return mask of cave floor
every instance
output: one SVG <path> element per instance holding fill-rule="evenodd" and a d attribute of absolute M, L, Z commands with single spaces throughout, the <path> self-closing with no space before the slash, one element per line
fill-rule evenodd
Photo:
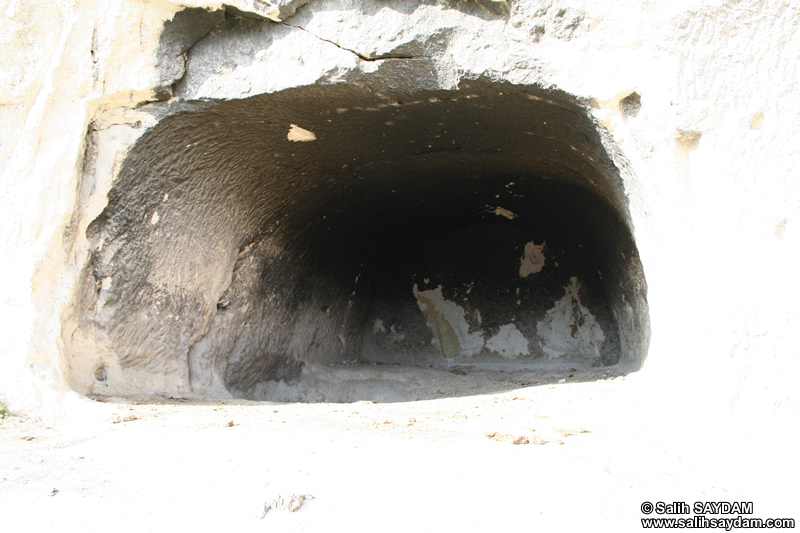
<path fill-rule="evenodd" d="M 609 369 L 591 369 L 569 379 L 569 369 L 539 375 L 469 371 L 462 375 L 440 370 L 415 384 L 423 399 L 363 400 L 346 403 L 297 403 L 143 397 L 91 399 L 68 395 L 62 420 L 52 428 L 42 421 L 11 414 L 0 421 L 0 521 L 5 531 L 79 530 L 84 531 L 497 531 L 566 530 L 641 530 L 641 502 L 755 501 L 755 517 L 792 516 L 793 494 L 772 481 L 786 476 L 786 456 L 763 448 L 741 459 L 764 435 L 741 438 L 718 430 L 731 424 L 690 423 L 675 402 L 649 398 L 650 382 L 637 373 L 626 376 L 602 375 Z M 354 378 L 351 369 L 335 378 L 344 381 Z M 418 370 L 403 369 L 399 374 L 413 377 Z"/>
<path fill-rule="evenodd" d="M 405 402 L 498 393 L 515 389 L 558 384 L 610 380 L 624 376 L 624 372 L 617 367 L 586 368 L 583 360 L 571 363 L 539 361 L 527 365 L 503 361 L 462 363 L 447 361 L 438 365 L 403 365 L 343 363 L 332 365 L 305 365 L 299 378 L 290 384 L 283 381 L 263 383 L 257 387 L 254 399 L 265 401 L 298 402 L 332 402 L 337 403 L 363 401 L 392 402 Z"/>

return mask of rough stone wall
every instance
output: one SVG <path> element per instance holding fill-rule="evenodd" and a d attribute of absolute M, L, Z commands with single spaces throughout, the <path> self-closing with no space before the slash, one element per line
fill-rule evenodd
<path fill-rule="evenodd" d="M 647 281 L 653 335 L 644 371 L 655 384 L 698 376 L 687 388 L 692 401 L 727 410 L 797 414 L 798 402 L 791 379 L 799 354 L 792 327 L 800 318 L 795 301 L 798 296 L 800 189 L 793 164 L 799 159 L 797 96 L 800 10 L 782 1 L 688 1 L 671 3 L 524 1 L 336 2 L 320 0 L 273 5 L 253 0 L 224 3 L 162 1 L 11 1 L 4 4 L 2 35 L 2 186 L 2 325 L 5 339 L 0 350 L 0 392 L 12 406 L 54 415 L 68 390 L 63 323 L 77 296 L 77 281 L 88 260 L 87 227 L 100 215 L 127 149 L 160 118 L 147 110 L 152 103 L 170 101 L 176 110 L 184 100 L 241 98 L 311 84 L 364 84 L 377 91 L 455 90 L 463 80 L 482 78 L 515 84 L 558 88 L 587 102 L 596 118 L 626 155 L 618 159 Z"/>

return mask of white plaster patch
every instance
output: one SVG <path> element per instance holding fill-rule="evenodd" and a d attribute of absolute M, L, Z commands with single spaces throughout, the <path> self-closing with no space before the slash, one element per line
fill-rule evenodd
<path fill-rule="evenodd" d="M 311 131 L 303 128 L 295 124 L 291 124 L 289 130 L 287 134 L 287 140 L 295 142 L 306 142 L 313 141 L 317 139 L 316 135 Z"/>
<path fill-rule="evenodd" d="M 443 297 L 441 284 L 435 289 L 420 291 L 414 283 L 413 292 L 420 309 L 424 314 L 429 327 L 433 331 L 442 353 L 447 357 L 453 357 L 457 355 L 470 356 L 474 355 L 481 351 L 484 345 L 484 339 L 481 331 L 473 333 L 469 333 L 469 325 L 465 317 L 465 310 L 455 303 L 447 300 Z"/>
<path fill-rule="evenodd" d="M 517 214 L 509 210 L 502 207 L 497 207 L 489 211 L 496 215 L 504 217 L 510 220 L 517 218 Z"/>
<path fill-rule="evenodd" d="M 543 241 L 542 245 L 536 245 L 534 241 L 530 241 L 525 246 L 523 255 L 520 259 L 519 277 L 526 278 L 531 274 L 541 272 L 545 264 L 545 259 L 544 250 L 547 243 Z"/>
<path fill-rule="evenodd" d="M 507 359 L 514 359 L 523 355 L 530 355 L 529 348 L 529 342 L 517 328 L 514 323 L 501 326 L 499 332 L 486 341 L 486 348 L 498 354 Z"/>
<path fill-rule="evenodd" d="M 601 349 L 605 340 L 605 336 L 598 322 L 588 309 L 579 301 L 579 285 L 577 277 L 572 277 L 567 287 L 565 296 L 557 302 L 553 308 L 548 310 L 543 321 L 537 324 L 537 332 L 540 337 L 543 351 L 551 360 L 566 354 L 588 356 L 599 359 Z"/>

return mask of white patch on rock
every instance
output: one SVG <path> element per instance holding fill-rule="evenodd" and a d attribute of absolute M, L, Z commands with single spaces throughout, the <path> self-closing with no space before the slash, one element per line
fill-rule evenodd
<path fill-rule="evenodd" d="M 401 342 L 405 339 L 406 335 L 405 333 L 397 331 L 395 325 L 391 325 L 389 332 L 388 337 L 391 342 L 397 343 Z"/>
<path fill-rule="evenodd" d="M 517 328 L 514 323 L 501 326 L 499 332 L 486 341 L 486 348 L 498 354 L 507 359 L 514 359 L 522 355 L 530 355 L 529 348 L 529 342 Z"/>
<path fill-rule="evenodd" d="M 534 241 L 526 243 L 523 255 L 520 259 L 519 277 L 525 278 L 532 274 L 540 272 L 543 268 L 545 264 L 545 258 L 544 251 L 546 243 L 545 241 L 540 245 L 536 245 Z"/>
<path fill-rule="evenodd" d="M 375 320 L 372 330 L 374 336 L 375 335 L 379 333 L 385 333 L 386 329 L 381 319 L 379 318 Z"/>
<path fill-rule="evenodd" d="M 303 128 L 295 124 L 291 124 L 289 130 L 287 134 L 287 140 L 295 142 L 306 142 L 313 141 L 317 139 L 315 134 L 311 131 Z"/>
<path fill-rule="evenodd" d="M 588 309 L 579 301 L 579 284 L 576 277 L 572 277 L 567 287 L 565 296 L 555 304 L 553 308 L 547 311 L 545 319 L 537 324 L 537 332 L 541 340 L 543 350 L 550 360 L 566 354 L 588 356 L 599 359 L 602 346 L 605 340 L 605 336 L 598 322 Z"/>
<path fill-rule="evenodd" d="M 517 218 L 517 214 L 509 210 L 502 207 L 497 207 L 492 210 L 490 208 L 490 212 L 496 215 L 504 217 L 510 220 Z"/>
<path fill-rule="evenodd" d="M 443 297 L 441 284 L 435 289 L 419 291 L 418 286 L 414 284 L 413 293 L 424 316 L 428 325 L 433 332 L 440 349 L 445 357 L 466 356 L 473 356 L 482 350 L 484 343 L 482 332 L 470 333 L 464 309 L 455 303 L 447 300 Z"/>
<path fill-rule="evenodd" d="M 113 277 L 108 276 L 101 279 L 101 284 L 96 305 L 98 316 L 97 322 L 100 324 L 105 325 L 109 315 L 108 311 L 104 310 L 106 304 L 110 296 L 110 292 L 113 282 Z"/>
<path fill-rule="evenodd" d="M 160 218 L 157 211 L 154 211 L 150 221 L 151 225 L 153 225 L 157 224 Z"/>

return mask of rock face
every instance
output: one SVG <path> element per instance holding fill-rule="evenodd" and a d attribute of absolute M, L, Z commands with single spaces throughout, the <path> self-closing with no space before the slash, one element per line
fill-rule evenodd
<path fill-rule="evenodd" d="M 2 157 L 7 194 L 2 228 L 4 272 L 13 280 L 3 291 L 8 333 L 2 357 L 1 393 L 20 406 L 53 408 L 64 391 L 113 393 L 148 392 L 251 396 L 266 382 L 296 378 L 304 365 L 343 361 L 436 365 L 468 363 L 607 365 L 664 370 L 683 363 L 721 365 L 729 378 L 722 397 L 739 397 L 798 355 L 788 332 L 799 311 L 771 294 L 797 290 L 796 223 L 800 194 L 791 163 L 799 153 L 789 140 L 799 121 L 781 105 L 797 81 L 798 10 L 779 2 L 743 2 L 734 7 L 701 1 L 665 6 L 525 1 L 351 1 L 116 2 L 113 6 L 87 0 L 68 6 L 49 1 L 12 3 L 6 12 Z M 790 386 L 776 379 L 769 396 L 785 404 Z M 765 362 L 756 372 L 743 347 L 762 349 Z"/>

